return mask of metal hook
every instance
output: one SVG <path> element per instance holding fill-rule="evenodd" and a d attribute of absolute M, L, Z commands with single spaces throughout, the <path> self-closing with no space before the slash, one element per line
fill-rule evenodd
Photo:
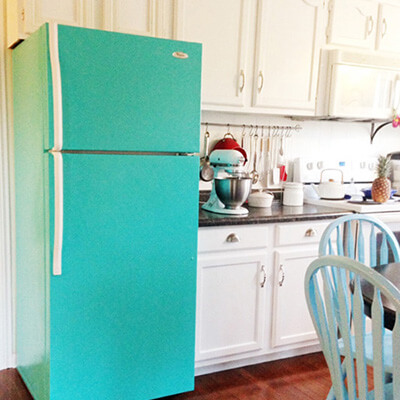
<path fill-rule="evenodd" d="M 244 145 L 244 139 L 246 135 L 245 129 L 246 131 L 246 126 L 247 125 L 243 124 L 243 127 L 241 135 L 241 146 L 243 149 Z"/>
<path fill-rule="evenodd" d="M 250 125 L 250 128 L 249 137 L 251 137 L 255 134 L 253 134 L 254 126 L 252 125 Z"/>

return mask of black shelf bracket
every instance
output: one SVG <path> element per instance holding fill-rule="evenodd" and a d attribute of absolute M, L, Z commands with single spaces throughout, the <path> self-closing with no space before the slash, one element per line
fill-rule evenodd
<path fill-rule="evenodd" d="M 375 136 L 379 131 L 380 130 L 384 127 L 390 124 L 392 124 L 392 121 L 388 121 L 388 122 L 383 123 L 380 125 L 375 129 L 375 124 L 373 121 L 371 124 L 370 143 L 372 144 Z"/>

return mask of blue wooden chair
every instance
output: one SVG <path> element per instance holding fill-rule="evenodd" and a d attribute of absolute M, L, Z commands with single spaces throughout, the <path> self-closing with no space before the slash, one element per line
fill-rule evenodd
<path fill-rule="evenodd" d="M 308 307 L 330 372 L 332 383 L 332 388 L 328 395 L 327 399 L 347 400 L 379 400 L 400 399 L 400 293 L 393 285 L 377 272 L 365 265 L 347 257 L 333 255 L 319 258 L 311 263 L 306 273 L 305 280 L 305 290 Z M 361 292 L 360 279 L 366 280 L 374 286 L 374 298 L 372 304 L 372 329 L 370 335 L 373 344 L 371 361 L 370 365 L 373 369 L 373 384 L 369 381 L 367 371 L 367 352 L 371 350 L 366 341 L 366 329 L 363 298 Z M 396 321 L 392 334 L 388 337 L 395 356 L 389 361 L 385 351 L 388 344 L 384 334 L 383 321 L 384 314 L 381 301 L 383 295 L 393 304 L 396 314 Z M 388 384 L 385 375 L 385 367 L 389 362 L 392 366 L 393 380 Z M 353 281 L 354 294 L 349 289 L 349 280 Z M 373 385 L 373 391 L 369 390 Z"/>
<path fill-rule="evenodd" d="M 344 255 L 351 258 L 356 259 L 362 263 L 372 266 L 389 263 L 388 261 L 400 262 L 400 246 L 393 233 L 387 226 L 376 218 L 367 215 L 359 214 L 349 214 L 335 220 L 327 227 L 322 236 L 319 247 L 319 255 Z"/>
<path fill-rule="evenodd" d="M 368 215 L 358 214 L 349 214 L 334 220 L 325 230 L 321 238 L 319 249 L 319 256 L 330 255 L 344 255 L 350 258 L 355 259 L 362 263 L 370 266 L 374 266 L 391 262 L 400 262 L 400 247 L 396 238 L 390 228 L 376 218 Z M 392 357 L 391 338 L 391 332 L 385 329 L 384 334 L 384 340 L 388 343 L 384 347 L 386 352 L 385 365 L 386 380 L 391 380 L 392 366 L 391 361 Z M 366 334 L 366 355 L 368 364 L 372 364 L 372 338 L 370 334 Z"/>

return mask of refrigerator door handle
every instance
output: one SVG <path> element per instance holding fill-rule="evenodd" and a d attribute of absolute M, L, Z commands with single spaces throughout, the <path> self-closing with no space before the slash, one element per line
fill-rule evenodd
<path fill-rule="evenodd" d="M 62 275 L 62 255 L 63 233 L 63 161 L 62 154 L 59 152 L 51 150 L 50 152 L 54 158 L 54 231 L 53 256 L 53 275 Z"/>
<path fill-rule="evenodd" d="M 63 124 L 62 101 L 62 92 L 61 75 L 58 40 L 58 27 L 57 23 L 51 22 L 49 24 L 49 49 L 52 78 L 53 100 L 54 135 L 54 144 L 53 151 L 61 151 L 63 144 Z"/>

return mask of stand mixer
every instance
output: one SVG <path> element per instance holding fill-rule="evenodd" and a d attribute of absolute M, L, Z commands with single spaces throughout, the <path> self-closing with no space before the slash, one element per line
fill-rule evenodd
<path fill-rule="evenodd" d="M 202 209 L 215 213 L 237 215 L 244 215 L 248 214 L 248 210 L 240 206 L 245 202 L 251 191 L 251 178 L 246 175 L 244 171 L 244 166 L 246 159 L 240 151 L 233 149 L 225 150 L 214 150 L 210 155 L 210 164 L 214 170 L 214 178 L 209 200 L 202 206 Z"/>

